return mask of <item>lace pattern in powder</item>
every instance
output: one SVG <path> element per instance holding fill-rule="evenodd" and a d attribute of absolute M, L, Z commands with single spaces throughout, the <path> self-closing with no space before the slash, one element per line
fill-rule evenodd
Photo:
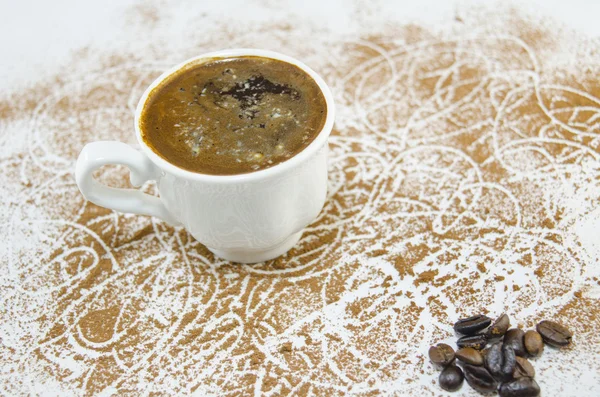
<path fill-rule="evenodd" d="M 548 317 L 567 325 L 576 333 L 572 347 L 559 353 L 549 348 L 535 364 L 540 388 L 562 395 L 587 395 L 600 384 L 598 346 L 600 279 L 598 243 L 593 237 L 599 223 L 600 171 L 600 99 L 598 44 L 554 27 L 553 22 L 537 22 L 511 13 L 507 21 L 490 14 L 463 17 L 436 31 L 410 24 L 385 33 L 366 29 L 359 37 L 310 36 L 311 25 L 239 27 L 241 33 L 215 25 L 213 35 L 191 33 L 183 52 L 133 39 L 131 55 L 88 52 L 94 62 L 75 64 L 67 74 L 0 101 L 1 176 L 0 283 L 0 357 L 4 365 L 0 378 L 1 393 L 17 395 L 48 391 L 63 395 L 121 394 L 276 395 L 319 395 L 438 394 L 437 373 L 425 357 L 431 343 L 453 341 L 451 323 L 472 313 L 509 314 L 514 323 L 526 327 Z M 160 72 L 178 61 L 215 48 L 249 46 L 275 49 L 303 60 L 323 76 L 333 89 L 339 113 L 331 147 L 329 196 L 324 210 L 288 256 L 263 264 L 244 266 L 221 262 L 185 232 L 151 218 L 118 214 L 84 202 L 73 179 L 75 157 L 86 142 L 105 138 L 133 142 L 133 110 L 143 90 Z M 128 186 L 126 169 L 111 166 L 97 172 L 101 181 L 117 186 Z M 148 29 L 161 26 L 160 15 L 145 6 L 140 14 L 153 17 Z M 475 395 L 466 386 L 458 395 Z M 150 62 L 145 54 L 155 54 L 159 62 Z"/>

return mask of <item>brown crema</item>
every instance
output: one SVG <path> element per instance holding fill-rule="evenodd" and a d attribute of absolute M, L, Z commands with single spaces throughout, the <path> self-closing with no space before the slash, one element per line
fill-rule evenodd
<path fill-rule="evenodd" d="M 314 140 L 324 126 L 327 114 L 325 98 L 316 82 L 305 72 L 296 66 L 282 61 L 261 57 L 246 56 L 227 58 L 214 58 L 202 63 L 190 65 L 173 74 L 151 91 L 140 117 L 140 127 L 144 142 L 167 161 L 179 167 L 193 172 L 216 175 L 230 175 L 247 173 L 268 168 L 289 159 L 303 150 Z"/>

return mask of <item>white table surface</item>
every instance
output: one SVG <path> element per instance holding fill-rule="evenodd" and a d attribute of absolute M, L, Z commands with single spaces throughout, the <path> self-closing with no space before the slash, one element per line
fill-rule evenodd
<path fill-rule="evenodd" d="M 86 1 L 72 0 L 40 1 L 17 1 L 1 0 L 0 5 L 0 87 L 14 87 L 36 75 L 50 75 L 69 59 L 70 52 L 84 46 L 95 45 L 108 49 L 118 49 L 123 43 L 135 38 L 135 30 L 126 24 L 125 10 L 136 2 L 129 0 Z M 277 9 L 269 8 L 265 14 L 260 1 L 233 0 L 221 1 L 190 1 L 166 1 L 169 14 L 174 13 L 183 25 L 191 10 L 195 12 L 206 12 L 210 18 L 228 18 L 233 22 L 238 19 L 262 21 L 270 19 L 285 19 L 291 15 L 295 18 L 317 21 L 330 30 L 339 33 L 355 32 L 357 27 L 351 23 L 350 15 L 360 8 L 359 2 L 336 0 L 277 1 Z M 388 20 L 400 23 L 419 22 L 434 25 L 438 22 L 446 20 L 472 4 L 494 4 L 494 1 L 477 1 L 425 0 L 416 1 L 398 0 L 377 0 L 378 14 L 370 16 L 375 24 L 377 20 Z M 600 12 L 600 1 L 590 0 L 528 0 L 516 2 L 520 8 L 556 18 L 589 36 L 600 36 L 600 24 L 596 23 Z"/>
<path fill-rule="evenodd" d="M 127 11 L 136 1 L 88 1 L 66 0 L 44 1 L 15 1 L 1 0 L 0 8 L 0 89 L 13 91 L 57 73 L 71 58 L 73 51 L 86 47 L 103 49 L 118 52 L 120 48 L 131 48 L 131 42 L 139 39 L 139 29 L 127 18 Z M 352 16 L 361 12 L 360 2 L 336 0 L 272 1 L 250 1 L 238 0 L 204 1 L 190 0 L 164 3 L 165 10 L 171 15 L 171 26 L 160 31 L 168 32 L 176 48 L 180 31 L 190 25 L 190 16 L 205 12 L 208 20 L 227 20 L 233 23 L 242 19 L 263 22 L 270 20 L 284 21 L 290 19 L 310 21 L 322 25 L 325 32 L 329 31 L 333 34 L 355 33 L 357 28 L 352 22 Z M 378 0 L 363 19 L 375 27 L 382 21 L 397 23 L 417 22 L 427 26 L 434 26 L 438 23 L 452 18 L 471 6 L 473 2 L 439 0 L 406 1 Z M 518 3 L 520 8 L 561 21 L 586 37 L 600 37 L 600 1 L 570 0 L 532 0 Z M 600 386 L 600 374 L 585 373 L 581 375 L 586 385 Z M 598 395 L 591 387 L 588 394 L 578 389 L 578 395 Z M 542 395 L 553 396 L 552 391 L 548 390 Z M 490 5 L 494 2 L 479 2 Z M 467 393 L 465 385 L 462 392 Z"/>

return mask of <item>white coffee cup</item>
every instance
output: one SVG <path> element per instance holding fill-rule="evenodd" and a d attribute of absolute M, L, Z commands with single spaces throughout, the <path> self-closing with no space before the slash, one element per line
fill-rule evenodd
<path fill-rule="evenodd" d="M 86 199 L 98 205 L 121 212 L 155 216 L 175 226 L 182 225 L 200 242 L 216 255 L 227 260 L 243 263 L 254 263 L 276 258 L 291 249 L 300 239 L 303 229 L 317 217 L 325 202 L 327 186 L 327 141 L 333 127 L 335 110 L 332 94 L 322 78 L 306 65 L 293 58 L 271 51 L 251 49 L 233 49 L 204 54 L 186 61 L 165 72 L 148 87 L 140 100 L 135 113 L 135 131 L 141 152 L 124 143 L 115 141 L 100 141 L 87 144 L 80 153 L 76 166 L 76 179 L 78 187 Z M 233 57 L 237 56 L 256 56 L 280 60 L 297 66 L 313 78 L 320 88 L 326 101 L 327 115 L 323 129 L 308 147 L 289 159 L 270 168 L 245 174 L 219 176 L 192 172 L 173 165 L 153 151 L 142 139 L 140 127 L 140 116 L 151 91 L 172 74 L 193 63 L 201 63 L 216 57 Z M 149 195 L 138 190 L 113 188 L 100 184 L 92 175 L 97 168 L 108 164 L 120 164 L 129 167 L 131 183 L 137 187 L 149 180 L 156 180 L 160 197 Z"/>

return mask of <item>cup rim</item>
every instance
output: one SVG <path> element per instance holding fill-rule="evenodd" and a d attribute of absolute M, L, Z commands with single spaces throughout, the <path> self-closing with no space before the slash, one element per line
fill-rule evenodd
<path fill-rule="evenodd" d="M 294 58 L 274 51 L 248 48 L 236 48 L 205 53 L 186 60 L 172 67 L 164 72 L 147 87 L 137 105 L 134 120 L 137 140 L 144 153 L 148 156 L 153 163 L 163 170 L 180 177 L 192 180 L 218 183 L 247 182 L 259 180 L 278 175 L 296 167 L 314 154 L 325 144 L 333 128 L 335 116 L 335 108 L 332 93 L 323 79 L 313 70 L 305 64 Z M 152 90 L 176 72 L 192 64 L 202 60 L 221 57 L 235 57 L 238 56 L 256 56 L 284 61 L 300 68 L 312 78 L 318 85 L 325 99 L 327 110 L 327 115 L 323 127 L 314 140 L 304 149 L 290 158 L 269 168 L 242 174 L 226 175 L 218 175 L 206 174 L 190 171 L 177 166 L 169 162 L 157 153 L 144 142 L 140 125 L 141 114 Z"/>

